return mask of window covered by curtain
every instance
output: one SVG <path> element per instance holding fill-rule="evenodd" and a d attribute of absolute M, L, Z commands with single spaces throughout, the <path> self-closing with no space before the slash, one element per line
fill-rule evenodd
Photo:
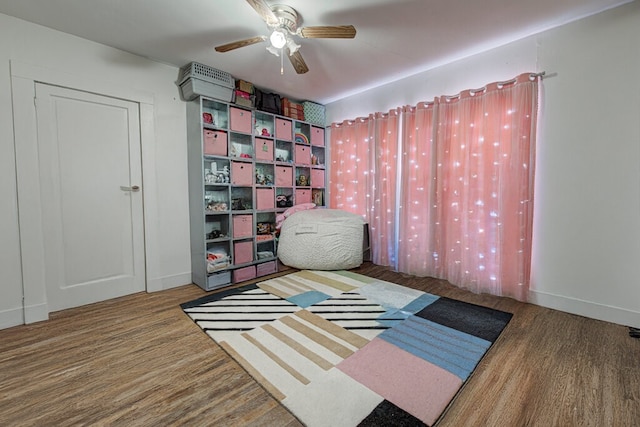
<path fill-rule="evenodd" d="M 395 264 L 395 247 L 396 243 L 395 216 L 397 201 L 396 177 L 397 173 L 399 110 L 392 110 L 385 114 L 381 113 L 373 114 L 367 117 L 332 125 L 330 150 L 331 158 L 331 173 L 329 187 L 330 199 L 329 206 L 362 215 L 369 224 L 372 259 L 374 263 L 387 266 Z"/>
<path fill-rule="evenodd" d="M 435 112 L 435 103 L 421 103 L 414 107 L 404 107 L 402 115 L 403 123 L 402 136 L 401 187 L 399 215 L 398 256 L 397 267 L 399 271 L 422 276 L 426 275 L 435 270 L 437 258 L 434 254 L 435 246 L 435 235 L 433 225 L 437 217 L 435 201 L 436 197 L 434 137 L 433 133 Z"/>
<path fill-rule="evenodd" d="M 370 116 L 366 139 L 356 139 L 352 122 L 332 128 L 331 145 L 332 166 L 331 170 L 330 207 L 346 209 L 341 201 L 353 195 L 344 185 L 344 165 L 357 159 L 369 163 L 356 169 L 350 168 L 349 183 L 365 182 L 364 186 L 356 185 L 357 190 L 373 196 L 364 205 L 354 200 L 347 210 L 364 215 L 370 222 L 373 237 L 377 237 L 373 225 L 386 236 L 381 240 L 372 240 L 372 251 L 380 254 L 380 260 L 374 256 L 373 261 L 414 275 L 439 277 L 476 292 L 485 292 L 527 300 L 531 252 L 536 117 L 537 109 L 537 80 L 527 73 L 509 82 L 491 84 L 481 90 L 463 92 L 454 97 L 439 97 L 432 102 L 402 109 L 400 140 L 403 156 L 397 157 L 398 141 L 385 133 L 395 129 L 386 122 L 376 123 L 376 115 Z M 395 179 L 391 175 L 400 177 L 399 194 L 394 198 Z M 397 257 L 395 251 L 393 241 L 397 241 Z M 344 158 L 343 164 L 332 162 Z M 334 187 L 344 191 L 335 193 Z M 384 205 L 375 205 L 381 199 Z"/>

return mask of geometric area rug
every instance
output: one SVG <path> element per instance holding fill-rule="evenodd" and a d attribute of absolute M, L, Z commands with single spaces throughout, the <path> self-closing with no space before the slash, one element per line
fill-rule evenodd
<path fill-rule="evenodd" d="M 347 271 L 319 271 L 303 270 L 255 284 L 212 294 L 181 305 L 184 312 L 250 374 L 260 384 L 306 426 L 399 426 L 434 425 L 511 318 L 512 314 L 419 291 Z"/>

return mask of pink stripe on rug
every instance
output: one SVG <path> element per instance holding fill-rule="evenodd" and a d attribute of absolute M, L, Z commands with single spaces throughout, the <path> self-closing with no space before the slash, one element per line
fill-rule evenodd
<path fill-rule="evenodd" d="M 374 338 L 371 342 L 340 363 L 337 368 L 399 407 L 430 426 L 437 420 L 463 383 L 458 377 L 379 338 Z"/>

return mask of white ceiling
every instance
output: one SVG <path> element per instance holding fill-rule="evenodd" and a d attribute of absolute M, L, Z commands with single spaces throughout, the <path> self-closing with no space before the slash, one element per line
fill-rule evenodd
<path fill-rule="evenodd" d="M 193 61 L 209 65 L 265 88 L 289 97 L 325 103 L 462 58 L 631 1 L 627 0 L 304 0 L 267 0 L 268 4 L 284 3 L 296 9 L 302 17 L 302 26 L 353 24 L 357 30 L 356 39 L 299 39 L 300 51 L 310 70 L 307 74 L 297 75 L 289 62 L 285 62 L 284 75 L 280 75 L 280 59 L 267 52 L 265 42 L 224 53 L 214 52 L 214 46 L 268 33 L 266 24 L 246 1 L 240 0 L 0 0 L 0 12 L 178 67 Z"/>

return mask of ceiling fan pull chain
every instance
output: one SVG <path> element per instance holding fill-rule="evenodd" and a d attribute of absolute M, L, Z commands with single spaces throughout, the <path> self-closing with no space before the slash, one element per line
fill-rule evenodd
<path fill-rule="evenodd" d="M 281 69 L 280 71 L 282 76 L 284 73 L 284 48 L 281 48 L 280 54 L 281 62 Z"/>

